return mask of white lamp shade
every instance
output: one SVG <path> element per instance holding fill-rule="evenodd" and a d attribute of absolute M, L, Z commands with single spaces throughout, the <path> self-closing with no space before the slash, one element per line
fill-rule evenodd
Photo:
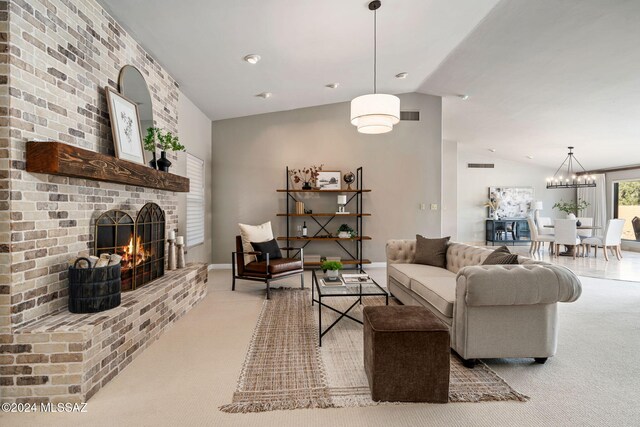
<path fill-rule="evenodd" d="M 358 128 L 359 133 L 374 134 L 385 133 L 393 130 L 393 125 L 398 123 L 400 119 L 400 102 L 399 98 L 393 95 L 385 94 L 369 94 L 354 98 L 351 102 L 351 123 Z"/>
<path fill-rule="evenodd" d="M 347 196 L 345 195 L 338 195 L 337 198 L 337 203 L 341 205 L 345 205 L 347 202 Z"/>
<path fill-rule="evenodd" d="M 537 210 L 542 210 L 543 208 L 543 202 L 541 201 L 536 201 L 534 204 L 534 209 Z"/>

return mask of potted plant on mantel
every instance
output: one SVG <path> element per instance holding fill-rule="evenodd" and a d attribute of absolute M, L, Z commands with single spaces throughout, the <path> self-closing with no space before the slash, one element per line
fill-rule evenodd
<path fill-rule="evenodd" d="M 321 266 L 322 270 L 326 272 L 325 273 L 326 277 L 331 278 L 337 278 L 339 274 L 339 270 L 343 269 L 343 265 L 341 262 L 337 261 L 324 261 Z"/>
<path fill-rule="evenodd" d="M 156 127 L 151 127 L 147 129 L 147 135 L 144 140 L 144 148 L 148 151 L 152 151 L 153 155 L 153 159 L 150 163 L 151 166 L 155 168 L 154 165 L 161 171 L 168 172 L 172 163 L 166 157 L 166 151 L 184 151 L 185 147 L 179 142 L 179 138 L 170 132 L 163 133 L 162 130 Z M 158 144 L 161 149 L 161 155 L 160 159 L 156 160 L 156 155 L 155 151 Z"/>
<path fill-rule="evenodd" d="M 591 204 L 580 198 L 575 202 L 565 202 L 562 200 L 558 202 L 553 205 L 553 209 L 557 209 L 562 212 L 566 213 L 568 219 L 574 219 L 585 209 Z M 579 226 L 582 224 L 576 224 Z"/>

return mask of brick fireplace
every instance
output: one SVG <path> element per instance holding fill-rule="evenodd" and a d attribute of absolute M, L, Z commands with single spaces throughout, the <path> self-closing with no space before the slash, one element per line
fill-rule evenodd
<path fill-rule="evenodd" d="M 42 2 L 9 2 L 0 0 L 0 38 L 8 47 L 0 51 L 0 161 L 0 385 L 2 402 L 74 402 L 86 400 L 112 379 L 165 330 L 206 295 L 206 266 L 198 264 L 162 275 L 165 261 L 146 264 L 139 270 L 142 283 L 147 278 L 154 283 L 123 294 L 121 306 L 106 312 L 84 315 L 70 314 L 67 309 L 68 286 L 67 269 L 71 259 L 96 254 L 96 223 L 100 214 L 112 210 L 122 211 L 134 220 L 147 204 L 157 205 L 164 215 L 164 223 L 154 229 L 163 236 L 178 225 L 177 192 L 88 179 L 26 172 L 26 147 L 28 141 L 50 139 L 106 155 L 114 155 L 107 103 L 103 94 L 105 85 L 117 89 L 118 71 L 129 63 L 142 72 L 151 92 L 155 125 L 177 134 L 177 107 L 179 92 L 175 81 L 96 1 L 76 2 L 61 0 Z M 156 245 L 154 259 L 162 258 L 159 238 L 149 244 Z M 132 273 L 131 290 L 136 287 L 136 270 Z"/>

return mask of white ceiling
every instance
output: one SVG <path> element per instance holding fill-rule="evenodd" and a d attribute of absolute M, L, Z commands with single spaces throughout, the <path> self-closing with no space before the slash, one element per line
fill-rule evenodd
<path fill-rule="evenodd" d="M 640 0 L 384 0 L 378 15 L 378 91 L 389 93 L 419 92 L 443 96 L 444 139 L 458 141 L 463 148 L 488 153 L 488 148 L 496 148 L 495 156 L 556 167 L 563 161 L 568 145 L 575 145 L 578 159 L 589 169 L 640 163 Z M 367 8 L 368 0 L 234 0 L 182 0 L 176 8 L 176 0 L 98 0 L 131 34 L 164 65 L 179 83 L 183 92 L 213 120 L 347 101 L 372 90 L 372 13 Z M 253 67 L 241 59 L 248 53 L 260 54 L 263 60 Z M 395 79 L 394 75 L 403 71 L 410 72 L 406 80 Z M 254 95 L 272 91 L 273 97 L 265 100 Z M 324 85 L 339 81 L 339 89 L 331 90 Z M 470 94 L 469 100 L 463 102 L 455 94 Z"/>
<path fill-rule="evenodd" d="M 373 68 L 373 13 L 367 9 L 368 0 L 181 0 L 100 0 L 101 4 L 166 68 L 179 83 L 182 91 L 213 120 L 347 101 L 355 97 L 372 91 Z M 499 0 L 384 0 L 378 15 L 378 92 L 389 93 L 415 92 L 421 84 L 492 8 Z M 254 67 L 241 59 L 250 52 L 262 55 L 262 60 Z M 272 92 L 273 96 L 266 100 L 254 96 L 262 92 Z M 393 77 L 400 72 L 409 72 L 409 77 L 401 81 Z M 338 89 L 328 89 L 325 84 L 340 82 Z"/>
<path fill-rule="evenodd" d="M 420 87 L 420 92 L 444 95 L 463 92 L 471 95 L 468 101 L 446 96 L 443 102 L 444 137 L 488 154 L 487 148 L 496 148 L 496 156 L 537 163 L 557 168 L 565 157 L 569 145 L 575 146 L 578 159 L 588 169 L 640 164 L 640 1 L 602 0 L 511 0 L 500 2 L 480 25 Z M 526 155 L 532 155 L 535 159 L 527 160 Z"/>

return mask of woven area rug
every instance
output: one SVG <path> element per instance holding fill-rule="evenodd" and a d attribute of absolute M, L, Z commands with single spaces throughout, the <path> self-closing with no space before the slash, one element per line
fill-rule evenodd
<path fill-rule="evenodd" d="M 273 290 L 271 300 L 265 300 L 245 360 L 232 403 L 219 408 L 224 412 L 241 413 L 303 408 L 323 408 L 378 405 L 371 398 L 363 362 L 362 325 L 347 319 L 342 319 L 323 339 L 323 346 L 318 348 L 317 305 L 312 307 L 310 290 L 282 288 Z M 484 363 L 478 363 L 474 369 L 466 369 L 457 357 L 452 354 L 449 402 L 514 401 L 525 401 L 529 398 L 514 390 Z M 349 298 L 331 298 L 328 304 L 342 311 L 356 300 Z M 330 325 L 338 315 L 324 308 L 323 313 L 323 326 Z M 384 299 L 375 297 L 364 298 L 364 305 L 384 304 Z M 353 317 L 362 319 L 362 309 L 360 305 L 349 312 Z"/>

